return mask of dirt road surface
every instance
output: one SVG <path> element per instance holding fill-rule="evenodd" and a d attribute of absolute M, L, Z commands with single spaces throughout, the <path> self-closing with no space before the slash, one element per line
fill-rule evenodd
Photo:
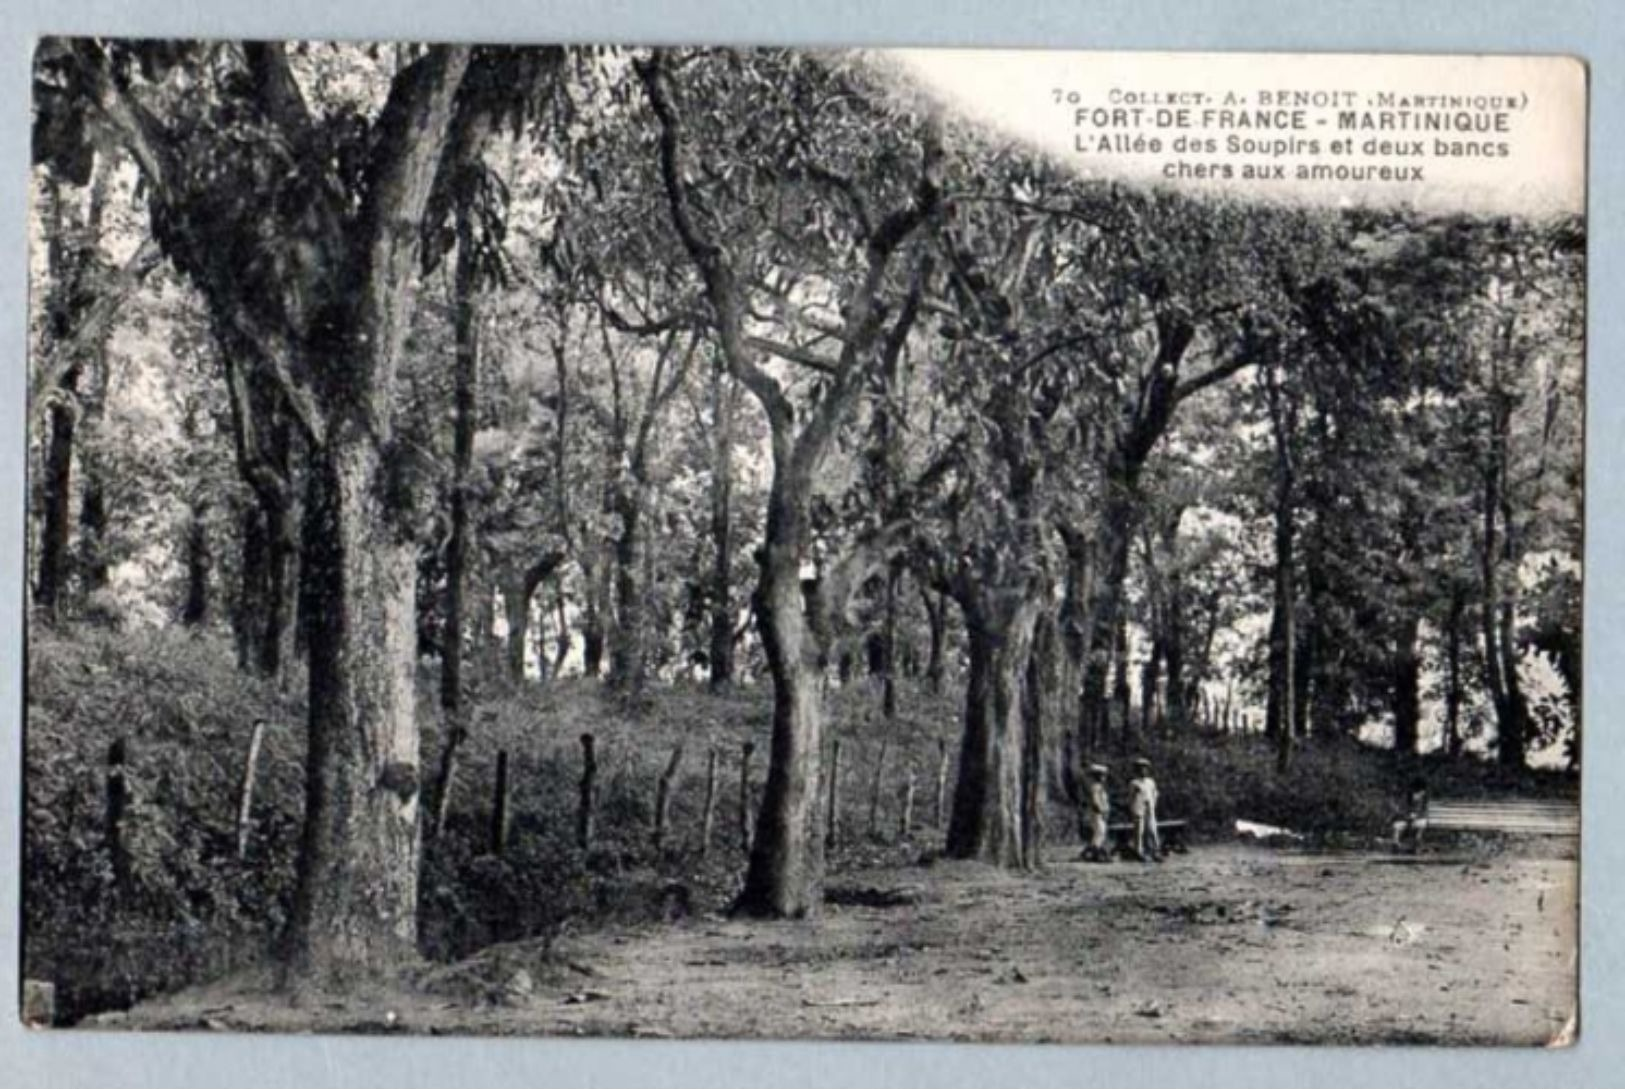
<path fill-rule="evenodd" d="M 188 991 L 106 1020 L 121 1027 L 746 1038 L 925 1038 L 992 1041 L 1271 1043 L 1402 1043 L 1547 1045 L 1572 1039 L 1576 998 L 1576 862 L 1513 852 L 1493 856 L 1317 854 L 1228 845 L 1199 848 L 1163 863 L 1092 865 L 1056 855 L 1040 874 L 1012 874 L 965 862 L 873 870 L 832 880 L 835 902 L 817 922 L 762 923 L 708 916 L 564 938 L 548 956 L 536 942 L 500 947 L 461 965 L 430 969 L 415 983 L 291 1009 L 242 979 Z"/>

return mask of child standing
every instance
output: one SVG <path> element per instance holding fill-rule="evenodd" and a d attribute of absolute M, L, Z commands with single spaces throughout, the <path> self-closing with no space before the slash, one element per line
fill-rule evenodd
<path fill-rule="evenodd" d="M 1134 824 L 1134 846 L 1137 857 L 1143 861 L 1161 861 L 1160 841 L 1156 820 L 1157 786 L 1152 776 L 1150 762 L 1142 757 L 1133 762 L 1134 776 L 1129 785 L 1129 805 Z"/>
<path fill-rule="evenodd" d="M 1092 764 L 1087 769 L 1087 782 L 1084 801 L 1084 808 L 1086 843 L 1083 854 L 1085 861 L 1100 862 L 1109 861 L 1110 857 L 1107 841 L 1107 823 L 1109 811 L 1109 798 L 1106 782 L 1108 771 L 1106 765 Z"/>

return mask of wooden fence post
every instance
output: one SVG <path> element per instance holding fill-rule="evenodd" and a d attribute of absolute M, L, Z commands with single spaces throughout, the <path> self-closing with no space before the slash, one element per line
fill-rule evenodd
<path fill-rule="evenodd" d="M 672 755 L 658 781 L 655 808 L 655 821 L 653 833 L 653 846 L 657 853 L 663 848 L 669 816 L 669 810 L 673 785 L 683 754 L 682 743 L 674 747 Z"/>
<path fill-rule="evenodd" d="M 121 737 L 112 742 L 108 749 L 106 780 L 106 800 L 104 834 L 111 858 L 116 883 L 121 887 L 126 886 L 130 878 L 130 862 L 124 839 L 124 820 L 129 798 L 127 775 L 127 741 Z"/>
<path fill-rule="evenodd" d="M 841 767 L 841 741 L 837 738 L 833 742 L 827 791 L 826 834 L 826 845 L 832 848 L 837 844 L 840 830 L 839 821 L 839 790 Z"/>
<path fill-rule="evenodd" d="M 500 857 L 506 849 L 510 824 L 510 796 L 508 752 L 499 748 L 496 761 L 495 783 L 490 832 L 490 853 Z"/>
<path fill-rule="evenodd" d="M 240 861 L 246 860 L 252 825 L 252 810 L 257 770 L 265 723 L 263 719 L 256 719 L 253 725 L 240 782 L 239 801 L 236 827 L 237 839 L 237 856 Z"/>
<path fill-rule="evenodd" d="M 706 778 L 706 788 L 702 822 L 700 851 L 702 857 L 708 857 L 712 844 L 717 785 L 718 753 L 714 744 L 708 751 Z"/>
<path fill-rule="evenodd" d="M 583 765 L 579 788 L 579 798 L 576 831 L 577 845 L 584 851 L 590 848 L 593 832 L 597 766 L 594 735 L 584 732 L 580 737 L 583 754 Z"/>
<path fill-rule="evenodd" d="M 902 808 L 899 823 L 899 839 L 907 842 L 912 836 L 912 825 L 916 786 L 915 772 L 911 763 L 906 773 L 905 784 L 902 795 Z"/>
<path fill-rule="evenodd" d="M 868 816 L 867 832 L 872 837 L 879 837 L 878 812 L 884 768 L 890 744 L 890 737 L 883 739 L 874 770 Z"/>
<path fill-rule="evenodd" d="M 750 812 L 750 765 L 755 746 L 752 741 L 746 740 L 742 746 L 742 756 L 739 789 L 739 815 L 741 844 L 745 854 L 749 855 L 753 845 L 753 830 Z"/>

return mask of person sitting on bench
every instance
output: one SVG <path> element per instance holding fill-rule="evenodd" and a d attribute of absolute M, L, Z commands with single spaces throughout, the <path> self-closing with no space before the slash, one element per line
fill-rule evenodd
<path fill-rule="evenodd" d="M 1129 785 L 1129 806 L 1134 824 L 1134 854 L 1142 861 L 1161 861 L 1161 847 L 1156 818 L 1157 786 L 1152 776 L 1150 761 L 1142 757 L 1133 760 L 1134 776 Z"/>
<path fill-rule="evenodd" d="M 1083 819 L 1085 839 L 1085 846 L 1082 857 L 1085 861 L 1106 862 L 1111 860 L 1111 850 L 1108 840 L 1109 797 L 1106 783 L 1108 768 L 1101 764 L 1091 764 L 1086 770 L 1088 781 L 1085 789 Z"/>
<path fill-rule="evenodd" d="M 1420 846 L 1422 836 L 1428 825 L 1428 813 L 1429 793 L 1426 781 L 1420 777 L 1414 777 L 1410 782 L 1406 798 L 1405 815 L 1393 822 L 1393 847 L 1398 850 L 1408 845 L 1413 851 Z"/>

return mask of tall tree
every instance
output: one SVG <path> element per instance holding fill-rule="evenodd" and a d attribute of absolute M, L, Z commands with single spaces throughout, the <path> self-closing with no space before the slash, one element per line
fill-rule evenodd
<path fill-rule="evenodd" d="M 469 80 L 471 49 L 445 46 L 404 52 L 398 71 L 378 74 L 382 104 L 370 115 L 354 106 L 313 110 L 285 47 L 274 44 L 148 45 L 62 39 L 36 53 L 37 82 L 45 108 L 79 108 L 94 134 L 123 146 L 143 174 L 155 237 L 171 262 L 199 289 L 217 326 L 232 331 L 254 350 L 248 364 L 275 384 L 309 446 L 301 582 L 310 601 L 309 738 L 305 824 L 287 950 L 291 978 L 337 981 L 393 963 L 415 943 L 420 772 L 412 693 L 416 524 L 410 451 L 397 445 L 393 401 L 420 263 L 421 227 L 442 161 L 458 125 L 512 99 L 524 79 L 557 63 L 552 52 L 482 51 L 479 77 Z M 185 92 L 169 77 L 178 69 L 189 75 Z"/>
<path fill-rule="evenodd" d="M 684 58 L 684 76 L 692 85 L 703 79 L 711 113 L 732 62 L 744 77 L 763 87 L 779 86 L 784 102 L 754 103 L 742 123 L 746 161 L 735 191 L 724 174 L 703 186 L 686 160 L 692 116 L 676 91 L 672 58 L 660 50 L 637 63 L 658 128 L 658 160 L 674 229 L 703 284 L 719 347 L 731 371 L 759 403 L 769 424 L 772 474 L 754 605 L 774 687 L 774 715 L 768 776 L 745 883 L 736 908 L 751 915 L 804 916 L 819 910 L 824 866 L 819 783 L 823 722 L 821 676 L 831 628 L 858 576 L 872 558 L 862 549 L 830 567 L 807 597 L 801 575 L 812 531 L 810 503 L 819 470 L 869 382 L 886 325 L 884 303 L 897 253 L 938 206 L 934 145 L 927 135 L 888 150 L 888 173 L 909 179 L 903 194 L 887 196 L 883 185 L 844 174 L 873 154 L 868 96 L 817 59 L 769 52 L 735 57 L 722 64 L 700 57 Z M 782 381 L 763 365 L 766 350 L 746 332 L 760 256 L 748 248 L 780 225 L 772 201 L 824 192 L 837 197 L 805 204 L 809 225 L 825 230 L 800 239 L 829 249 L 846 264 L 833 338 L 838 354 L 831 359 L 784 344 L 782 352 L 823 375 L 817 403 L 798 410 Z M 706 142 L 715 150 L 742 139 L 735 131 Z M 878 216 L 869 210 L 880 199 L 890 199 L 893 208 Z"/>

